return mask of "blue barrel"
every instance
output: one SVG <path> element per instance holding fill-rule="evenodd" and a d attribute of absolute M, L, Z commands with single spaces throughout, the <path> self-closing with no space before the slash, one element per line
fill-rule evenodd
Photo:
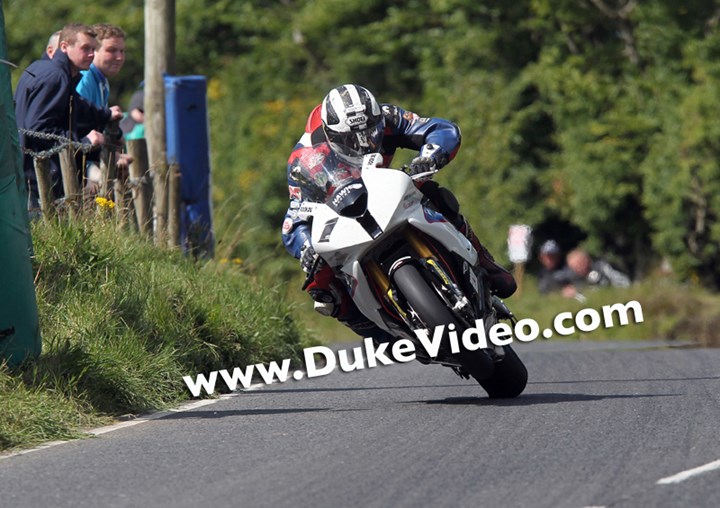
<path fill-rule="evenodd" d="M 212 257 L 214 249 L 214 237 L 212 226 L 211 183 L 209 131 L 207 104 L 207 81 L 205 76 L 165 76 L 166 139 L 168 164 L 178 164 L 181 173 L 180 240 L 185 252 L 201 257 Z"/>

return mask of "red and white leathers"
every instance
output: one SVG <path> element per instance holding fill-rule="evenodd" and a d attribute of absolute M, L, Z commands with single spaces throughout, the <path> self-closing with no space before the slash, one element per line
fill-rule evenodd
<path fill-rule="evenodd" d="M 448 120 L 437 118 L 425 118 L 394 105 L 381 104 L 385 125 L 381 149 L 384 166 L 389 168 L 397 147 L 421 151 L 427 145 L 433 145 L 439 169 L 454 158 L 461 144 L 461 134 L 458 126 Z M 282 225 L 282 239 L 287 250 L 296 258 L 300 258 L 304 247 L 310 244 L 309 225 L 297 217 L 301 202 L 311 196 L 304 196 L 300 183 L 293 179 L 293 168 L 312 160 L 313 156 L 322 157 L 331 149 L 326 140 L 320 115 L 321 105 L 317 105 L 307 120 L 305 132 L 296 145 L 288 160 L 287 172 L 290 203 Z M 316 302 L 324 303 L 320 307 L 327 314 L 335 317 L 363 337 L 373 337 L 380 342 L 392 340 L 387 333 L 375 325 L 361 314 L 346 291 L 342 282 L 336 279 L 330 267 L 326 265 L 315 276 L 315 281 L 308 287 L 308 291 Z M 478 252 L 480 263 L 489 273 L 491 288 L 503 299 L 516 292 L 516 284 L 511 274 L 495 262 L 487 250 L 480 243 L 463 216 L 459 213 L 457 201 L 449 190 L 438 186 L 436 182 L 428 181 L 418 185 L 421 190 L 447 219 L 470 240 Z"/>

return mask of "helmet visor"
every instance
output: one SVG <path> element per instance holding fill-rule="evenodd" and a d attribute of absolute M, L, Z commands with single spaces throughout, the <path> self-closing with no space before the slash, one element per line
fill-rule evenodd
<path fill-rule="evenodd" d="M 339 153 L 351 157 L 361 157 L 367 154 L 380 152 L 380 149 L 384 131 L 384 122 L 382 121 L 363 130 L 344 132 L 334 132 L 329 129 L 326 129 L 327 138 L 333 149 Z"/>

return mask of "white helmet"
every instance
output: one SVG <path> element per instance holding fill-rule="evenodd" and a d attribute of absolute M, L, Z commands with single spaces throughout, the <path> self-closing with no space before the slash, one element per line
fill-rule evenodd
<path fill-rule="evenodd" d="M 329 144 L 335 153 L 346 162 L 356 167 L 361 167 L 364 154 L 379 152 L 383 136 L 385 124 L 381 108 L 371 93 L 362 86 L 347 84 L 331 90 L 324 99 L 322 103 L 321 115 L 324 133 Z"/>

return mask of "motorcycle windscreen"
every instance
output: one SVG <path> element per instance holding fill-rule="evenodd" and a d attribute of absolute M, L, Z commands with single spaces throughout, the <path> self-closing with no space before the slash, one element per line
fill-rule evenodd
<path fill-rule="evenodd" d="M 339 191 L 355 183 L 361 182 L 361 169 L 350 165 L 341 160 L 329 147 L 325 142 L 308 147 L 300 148 L 294 152 L 294 157 L 291 163 L 289 178 L 293 183 L 301 188 L 302 199 L 320 203 L 325 203 L 331 206 L 332 201 Z M 347 191 L 342 197 L 346 197 Z"/>

